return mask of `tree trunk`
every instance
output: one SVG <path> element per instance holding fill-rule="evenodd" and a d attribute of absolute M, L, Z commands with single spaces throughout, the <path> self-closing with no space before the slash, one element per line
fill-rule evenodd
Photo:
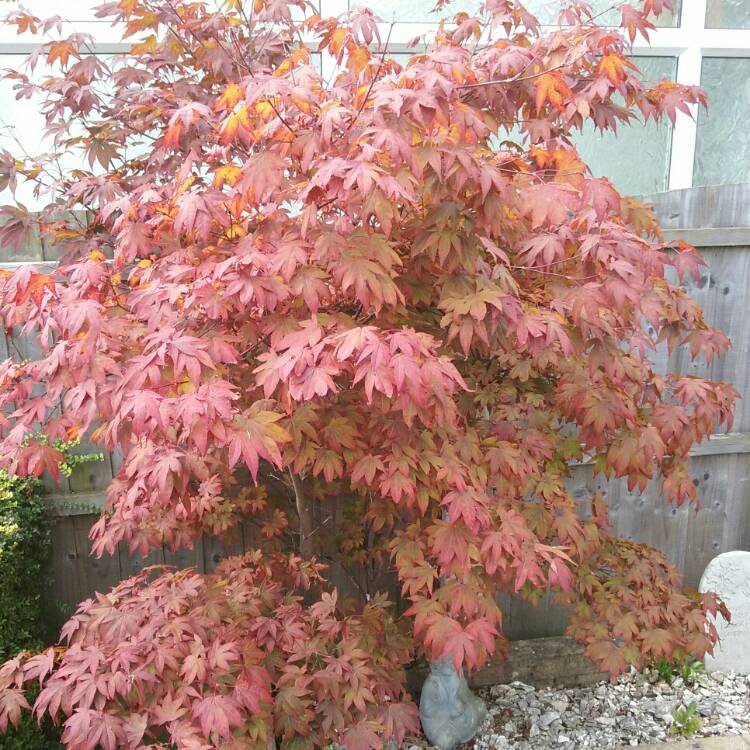
<path fill-rule="evenodd" d="M 314 555 L 313 534 L 313 522 L 312 505 L 306 493 L 303 481 L 289 467 L 289 473 L 292 483 L 295 495 L 296 507 L 299 519 L 299 554 L 305 559 L 309 559 Z"/>

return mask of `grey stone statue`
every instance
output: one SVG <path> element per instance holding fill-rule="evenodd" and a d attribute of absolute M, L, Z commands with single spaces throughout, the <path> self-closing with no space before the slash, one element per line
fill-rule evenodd
<path fill-rule="evenodd" d="M 450 659 L 443 659 L 432 663 L 430 673 L 424 683 L 421 694 L 419 710 L 420 718 L 425 735 L 431 744 L 443 750 L 451 750 L 458 745 L 469 741 L 476 733 L 487 716 L 487 707 L 483 700 L 470 691 L 462 670 L 459 675 Z"/>

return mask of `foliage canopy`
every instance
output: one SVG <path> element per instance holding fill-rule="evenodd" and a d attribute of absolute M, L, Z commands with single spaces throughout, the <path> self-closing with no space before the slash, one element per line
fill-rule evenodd
<path fill-rule="evenodd" d="M 42 684 L 34 711 L 65 722 L 63 741 L 69 748 L 248 748 L 278 740 L 290 750 L 341 742 L 351 750 L 368 750 L 417 730 L 416 712 L 404 687 L 404 666 L 416 652 L 475 668 L 504 649 L 498 591 L 535 598 L 549 586 L 574 608 L 569 631 L 603 669 L 617 675 L 629 664 L 705 653 L 717 635 L 706 617 L 722 606 L 713 595 L 683 592 L 678 573 L 658 551 L 611 537 L 605 499 L 596 493 L 580 508 L 566 486 L 571 463 L 588 456 L 597 472 L 641 489 L 658 477 L 669 502 L 697 501 L 687 466 L 689 448 L 732 419 L 733 388 L 696 377 L 656 374 L 655 347 L 684 347 L 709 360 L 729 346 L 675 280 L 698 272 L 702 261 L 688 245 L 663 241 L 651 211 L 587 172 L 569 138 L 587 124 L 609 130 L 635 117 L 669 119 L 704 99 L 699 90 L 666 81 L 646 86 L 627 57 L 628 40 L 653 28 L 648 17 L 669 7 L 668 0 L 620 6 L 621 30 L 605 29 L 582 1 L 560 11 L 565 27 L 547 34 L 516 0 L 486 0 L 479 17 L 459 12 L 402 65 L 389 55 L 386 28 L 366 9 L 327 19 L 289 0 L 227 0 L 219 10 L 206 0 L 119 0 L 100 9 L 136 40 L 128 53 L 109 60 L 92 55 L 85 34 L 50 40 L 59 24 L 18 12 L 10 18 L 20 31 L 46 34 L 30 65 L 52 66 L 42 81 L 11 71 L 20 97 L 42 96 L 52 152 L 43 157 L 0 154 L 0 181 L 8 188 L 29 180 L 50 204 L 38 215 L 7 206 L 0 239 L 20 247 L 32 230 L 62 259 L 51 273 L 23 267 L 0 278 L 0 314 L 5 325 L 39 336 L 41 357 L 0 364 L 1 419 L 0 462 L 21 475 L 58 470 L 54 442 L 87 434 L 124 458 L 92 536 L 95 555 L 190 544 L 203 532 L 222 534 L 251 519 L 257 550 L 225 561 L 214 573 L 148 571 L 83 605 L 62 631 L 68 647 L 8 662 L 0 671 L 0 730 L 26 706 L 23 683 Z M 365 606 L 348 601 L 332 587 L 330 570 L 360 593 Z M 394 609 L 385 597 L 393 564 L 404 606 Z M 324 78 L 319 62 L 332 59 L 339 68 Z"/>

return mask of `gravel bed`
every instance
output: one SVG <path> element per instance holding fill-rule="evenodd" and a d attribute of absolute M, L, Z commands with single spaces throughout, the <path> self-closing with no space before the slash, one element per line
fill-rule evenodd
<path fill-rule="evenodd" d="M 677 676 L 671 685 L 653 675 L 634 673 L 624 675 L 615 684 L 605 683 L 584 688 L 560 689 L 536 689 L 519 682 L 495 686 L 483 692 L 490 714 L 485 726 L 473 743 L 474 750 L 535 750 L 592 748 L 601 749 L 679 739 L 679 735 L 670 730 L 675 709 L 696 702 L 703 727 L 692 736 L 730 735 L 750 732 L 750 677 L 716 673 L 700 674 L 692 685 L 687 685 Z"/>

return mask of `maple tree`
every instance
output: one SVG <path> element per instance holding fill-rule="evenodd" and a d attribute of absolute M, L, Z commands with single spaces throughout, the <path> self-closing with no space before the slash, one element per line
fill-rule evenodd
<path fill-rule="evenodd" d="M 668 502 L 698 502 L 687 464 L 690 448 L 730 421 L 736 392 L 726 384 L 654 370 L 654 351 L 682 346 L 708 360 L 727 349 L 727 337 L 710 327 L 679 282 L 702 264 L 693 247 L 663 240 L 651 210 L 587 171 L 570 139 L 588 124 L 610 130 L 635 118 L 661 120 L 705 101 L 701 90 L 666 81 L 647 86 L 626 54 L 636 33 L 646 35 L 669 0 L 620 5 L 621 29 L 604 28 L 585 2 L 562 3 L 560 28 L 547 33 L 516 0 L 486 0 L 478 15 L 457 12 L 403 65 L 390 56 L 383 28 L 367 8 L 323 19 L 300 0 L 226 0 L 220 9 L 203 0 L 118 0 L 99 8 L 133 40 L 129 53 L 107 59 L 91 54 L 91 40 L 79 32 L 60 39 L 60 19 L 40 20 L 21 10 L 9 16 L 20 32 L 45 34 L 27 72 L 9 71 L 19 97 L 41 97 L 51 146 L 41 158 L 0 152 L 0 185 L 13 191 L 28 182 L 46 207 L 33 214 L 20 204 L 3 208 L 2 243 L 20 248 L 36 230 L 61 262 L 50 272 L 24 265 L 0 277 L 0 313 L 5 327 L 39 339 L 40 357 L 0 364 L 0 464 L 19 475 L 58 471 L 55 441 L 85 435 L 123 458 L 92 536 L 94 554 L 188 547 L 204 533 L 222 535 L 251 522 L 254 551 L 225 560 L 213 574 L 152 569 L 83 604 L 61 633 L 65 646 L 15 658 L 0 668 L 0 731 L 29 707 L 23 686 L 40 683 L 33 711 L 62 723 L 68 748 L 246 748 L 280 743 L 291 750 L 341 743 L 351 750 L 368 750 L 418 730 L 416 710 L 405 688 L 404 668 L 415 656 L 448 657 L 471 670 L 502 654 L 505 641 L 496 595 L 506 591 L 533 601 L 550 586 L 573 611 L 568 631 L 612 675 L 650 660 L 706 653 L 717 639 L 709 615 L 726 610 L 714 595 L 683 591 L 679 574 L 658 551 L 612 536 L 604 497 L 595 493 L 581 508 L 567 488 L 572 463 L 588 458 L 597 474 L 625 478 L 631 490 L 659 480 Z M 321 55 L 338 63 L 330 80 L 321 74 Z M 357 596 L 343 596 L 333 583 L 334 573 Z"/>

